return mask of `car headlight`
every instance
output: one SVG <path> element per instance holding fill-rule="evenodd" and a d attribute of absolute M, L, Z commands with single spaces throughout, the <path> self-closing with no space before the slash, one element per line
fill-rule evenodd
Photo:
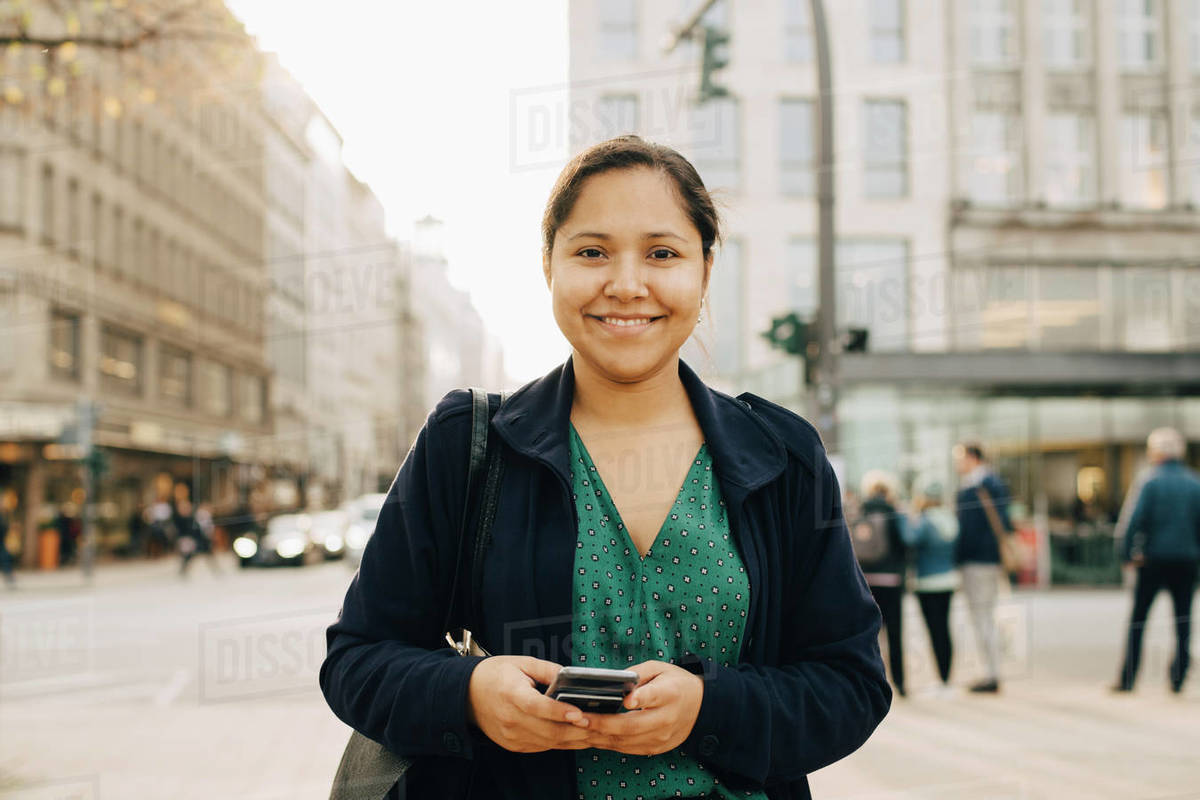
<path fill-rule="evenodd" d="M 369 537 L 369 531 L 359 525 L 352 525 L 347 529 L 345 540 L 345 544 L 349 547 L 356 549 L 362 549 L 365 545 Z"/>
<path fill-rule="evenodd" d="M 331 534 L 325 538 L 324 545 L 325 549 L 330 552 L 340 552 L 342 549 L 344 544 L 341 536 L 336 534 Z"/>
<path fill-rule="evenodd" d="M 288 538 L 276 544 L 275 549 L 278 555 L 282 558 L 292 558 L 301 555 L 305 549 L 305 545 L 303 539 L 297 538 Z"/>
<path fill-rule="evenodd" d="M 232 547 L 237 556 L 244 559 L 252 558 L 257 552 L 258 546 L 255 540 L 247 537 L 239 537 L 233 541 Z"/>

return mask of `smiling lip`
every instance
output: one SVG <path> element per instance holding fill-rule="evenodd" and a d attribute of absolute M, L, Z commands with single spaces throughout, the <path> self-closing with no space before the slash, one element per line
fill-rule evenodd
<path fill-rule="evenodd" d="M 611 319 L 648 319 L 649 321 L 645 323 L 633 325 L 627 325 L 613 324 L 605 322 L 604 318 L 594 315 L 587 315 L 592 319 L 596 321 L 607 331 L 614 335 L 634 335 L 649 328 L 655 322 L 662 316 L 634 317 L 629 317 L 622 315 L 604 315 Z"/>

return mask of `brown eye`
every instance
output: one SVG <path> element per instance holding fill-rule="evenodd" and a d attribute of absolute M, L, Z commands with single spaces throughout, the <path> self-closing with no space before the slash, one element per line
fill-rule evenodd
<path fill-rule="evenodd" d="M 675 255 L 673 252 L 665 248 L 659 248 L 651 252 L 653 260 L 667 260 Z"/>
<path fill-rule="evenodd" d="M 596 258 L 600 257 L 604 254 L 596 248 L 585 248 L 578 253 L 586 258 Z"/>

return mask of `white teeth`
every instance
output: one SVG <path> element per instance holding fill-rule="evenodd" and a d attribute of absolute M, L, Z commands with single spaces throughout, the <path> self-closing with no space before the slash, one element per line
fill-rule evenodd
<path fill-rule="evenodd" d="M 646 318 L 630 320 L 615 318 L 603 318 L 603 321 L 609 324 L 620 326 L 634 326 L 650 323 L 650 318 Z"/>

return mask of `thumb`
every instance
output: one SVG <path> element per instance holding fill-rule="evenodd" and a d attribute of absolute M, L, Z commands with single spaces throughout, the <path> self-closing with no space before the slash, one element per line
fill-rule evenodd
<path fill-rule="evenodd" d="M 549 685 L 561 669 L 561 665 L 554 662 L 532 657 L 523 657 L 518 666 L 524 673 L 538 683 Z"/>

